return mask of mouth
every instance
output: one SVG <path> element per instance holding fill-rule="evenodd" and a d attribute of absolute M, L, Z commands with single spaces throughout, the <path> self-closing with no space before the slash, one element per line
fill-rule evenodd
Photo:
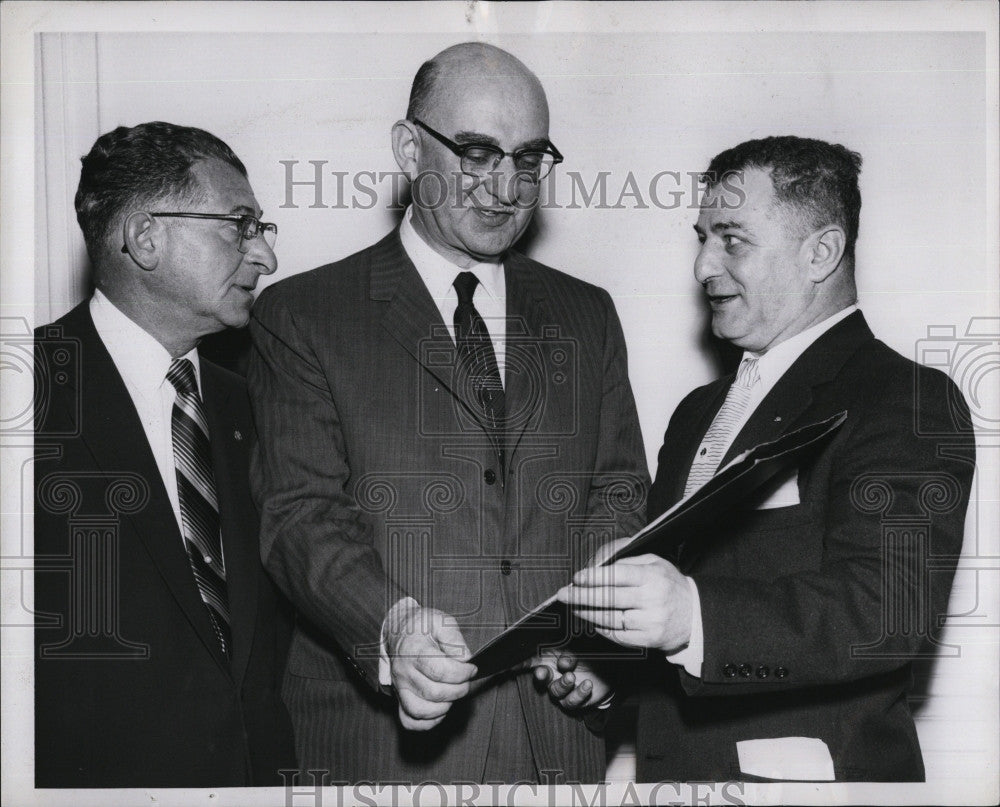
<path fill-rule="evenodd" d="M 739 295 L 735 294 L 730 295 L 713 293 L 708 293 L 707 295 L 710 305 L 714 309 L 719 309 L 736 300 Z"/>
<path fill-rule="evenodd" d="M 472 208 L 477 217 L 482 221 L 492 226 L 498 226 L 507 222 L 513 214 L 513 210 L 498 208 L 484 208 L 474 205 Z"/>

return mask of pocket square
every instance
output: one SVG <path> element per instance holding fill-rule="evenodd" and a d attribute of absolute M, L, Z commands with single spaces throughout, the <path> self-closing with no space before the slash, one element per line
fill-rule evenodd
<path fill-rule="evenodd" d="M 790 781 L 831 781 L 835 779 L 833 761 L 828 747 L 822 739 L 803 737 L 786 737 L 741 741 L 736 743 L 738 757 L 741 772 L 763 778 Z"/>
<path fill-rule="evenodd" d="M 772 480 L 761 488 L 759 495 L 754 505 L 755 509 L 774 509 L 793 506 L 800 504 L 798 484 L 798 473 L 796 467 L 778 475 Z"/>

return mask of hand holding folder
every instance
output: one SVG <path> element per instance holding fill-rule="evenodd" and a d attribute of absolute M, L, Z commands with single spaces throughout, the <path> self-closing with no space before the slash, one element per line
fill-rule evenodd
<path fill-rule="evenodd" d="M 740 501 L 810 451 L 816 450 L 842 426 L 848 415 L 845 410 L 825 420 L 802 427 L 771 442 L 759 445 L 737 457 L 713 476 L 707 483 L 679 502 L 629 539 L 618 545 L 598 565 L 608 565 L 622 559 L 648 554 L 670 557 L 689 539 L 709 540 L 711 524 Z M 553 595 L 479 649 L 470 661 L 477 666 L 479 676 L 489 675 L 511 668 L 544 649 L 562 646 L 589 633 L 593 642 L 593 631 L 571 615 L 570 608 Z M 628 649 L 616 648 L 618 653 L 628 653 Z"/>

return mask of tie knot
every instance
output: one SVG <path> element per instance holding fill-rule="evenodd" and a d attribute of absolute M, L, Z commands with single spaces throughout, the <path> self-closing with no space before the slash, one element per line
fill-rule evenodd
<path fill-rule="evenodd" d="M 178 394 L 183 394 L 198 393 L 198 389 L 195 378 L 194 368 L 192 362 L 187 359 L 174 359 L 171 364 L 166 377 L 174 387 Z"/>
<path fill-rule="evenodd" d="M 478 277 L 472 272 L 465 271 L 458 274 L 453 284 L 456 290 L 458 297 L 458 301 L 460 305 L 472 305 L 475 290 L 479 283 Z"/>
<path fill-rule="evenodd" d="M 759 381 L 758 359 L 749 357 L 743 359 L 739 367 L 734 384 L 736 386 L 750 388 L 756 385 Z"/>

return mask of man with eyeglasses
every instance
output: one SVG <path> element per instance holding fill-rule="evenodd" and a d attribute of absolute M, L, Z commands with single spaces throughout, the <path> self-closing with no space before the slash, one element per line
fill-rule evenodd
<path fill-rule="evenodd" d="M 276 270 L 275 225 L 260 222 L 261 212 L 242 163 L 223 141 L 200 129 L 154 122 L 104 133 L 84 158 L 75 206 L 93 268 L 94 295 L 54 323 L 36 330 L 35 544 L 35 766 L 37 787 L 208 787 L 282 784 L 279 770 L 295 767 L 291 722 L 278 692 L 289 633 L 280 598 L 260 566 L 256 515 L 248 485 L 248 454 L 253 428 L 244 380 L 199 356 L 198 343 L 209 333 L 246 325 L 257 279 Z"/>
<path fill-rule="evenodd" d="M 407 116 L 392 127 L 393 154 L 410 180 L 413 200 L 399 228 L 371 247 L 340 262 L 284 280 L 261 295 L 252 318 L 251 396 L 261 439 L 252 464 L 252 481 L 262 512 L 262 551 L 266 566 L 300 612 L 284 686 L 303 770 L 328 772 L 328 782 L 595 782 L 604 776 L 604 747 L 579 718 L 606 698 L 604 687 L 576 673 L 555 699 L 524 669 L 479 681 L 470 654 L 569 580 L 601 543 L 636 530 L 648 481 L 619 320 L 607 292 L 531 260 L 511 249 L 532 220 L 541 182 L 563 157 L 548 138 L 548 106 L 539 79 L 511 54 L 486 44 L 468 43 L 448 48 L 423 65 L 414 79 Z"/>

